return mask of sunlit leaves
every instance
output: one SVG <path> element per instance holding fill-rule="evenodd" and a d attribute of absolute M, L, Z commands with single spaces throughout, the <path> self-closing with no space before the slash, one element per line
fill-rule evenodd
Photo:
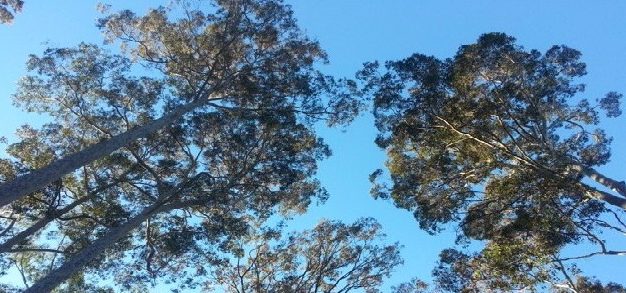
<path fill-rule="evenodd" d="M 359 220 L 352 224 L 345 224 L 333 221 L 322 221 L 312 230 L 291 233 L 282 237 L 275 229 L 261 235 L 256 235 L 242 245 L 241 254 L 236 261 L 222 263 L 215 272 L 214 281 L 216 288 L 222 288 L 228 292 L 240 292 L 249 290 L 256 292 L 349 292 L 360 289 L 366 292 L 378 292 L 383 281 L 401 262 L 398 244 L 386 245 L 381 244 L 383 236 L 380 225 L 373 219 L 368 218 Z"/>
<path fill-rule="evenodd" d="M 150 133 L 64 177 L 54 198 L 56 202 L 48 207 L 41 204 L 32 206 L 33 221 L 44 221 L 51 234 L 47 240 L 36 233 L 28 236 L 22 247 L 48 242 L 55 243 L 65 253 L 63 259 L 37 261 L 26 273 L 36 279 L 95 243 L 110 245 L 83 268 L 77 268 L 86 278 L 68 282 L 66 288 L 90 288 L 92 279 L 112 278 L 129 290 L 142 290 L 140 284 L 161 279 L 187 289 L 198 284 L 211 268 L 216 254 L 231 251 L 236 240 L 248 234 L 251 223 L 262 222 L 277 213 L 284 215 L 304 212 L 312 202 L 326 200 L 327 194 L 314 177 L 318 161 L 330 155 L 329 149 L 313 129 L 314 122 L 325 121 L 330 125 L 347 123 L 357 114 L 361 104 L 354 95 L 356 83 L 346 80 L 337 80 L 318 71 L 315 64 L 326 61 L 326 56 L 317 43 L 308 39 L 298 28 L 289 7 L 278 1 L 216 1 L 213 6 L 197 11 L 181 5 L 182 14 L 171 13 L 170 8 L 155 8 L 142 17 L 126 10 L 104 18 L 98 23 L 111 42 L 121 43 L 127 51 L 113 55 L 101 46 L 81 44 L 74 48 L 52 48 L 28 60 L 29 75 L 21 80 L 13 101 L 25 110 L 49 115 L 54 121 L 11 147 L 13 160 L 6 163 L 6 177 L 45 165 L 55 158 L 79 152 L 86 147 L 151 123 L 160 116 L 190 105 L 196 107 L 170 120 L 165 127 L 148 127 Z M 103 237 L 118 228 L 124 228 L 128 220 L 146 213 L 150 216 L 128 234 L 108 243 Z M 38 202 L 42 195 L 36 193 L 26 199 Z M 199 261 L 198 253 L 209 256 L 211 261 Z"/>
<path fill-rule="evenodd" d="M 486 248 L 474 258 L 474 273 L 466 277 L 487 287 L 510 289 L 549 281 L 546 274 L 556 268 L 552 266 L 564 246 L 585 241 L 603 246 L 598 240 L 597 229 L 607 228 L 599 220 L 602 214 L 614 212 L 607 204 L 622 207 L 626 199 L 621 191 L 610 200 L 595 201 L 606 197 L 596 195 L 598 191 L 581 179 L 586 176 L 612 189 L 618 184 L 613 180 L 601 181 L 593 167 L 606 164 L 610 156 L 610 138 L 603 130 L 594 128 L 600 121 L 599 109 L 606 110 L 608 118 L 618 116 L 620 95 L 612 92 L 595 104 L 577 96 L 584 90 L 584 85 L 576 83 L 576 78 L 586 74 L 586 66 L 580 59 L 580 52 L 564 46 L 554 46 L 543 54 L 535 50 L 528 51 L 516 44 L 514 38 L 501 33 L 483 34 L 475 44 L 461 46 L 455 57 L 443 60 L 418 54 L 403 60 L 385 62 L 385 70 L 380 70 L 377 63 L 368 63 L 358 76 L 365 81 L 364 90 L 373 97 L 376 123 L 380 133 L 376 143 L 388 153 L 387 165 L 391 183 L 389 187 L 378 181 L 373 192 L 379 197 L 391 198 L 398 207 L 413 211 L 422 229 L 436 233 L 447 223 L 461 224 L 459 240 L 486 240 Z M 608 225 L 619 230 L 626 228 L 618 221 Z M 378 170 L 373 178 L 383 174 Z"/>

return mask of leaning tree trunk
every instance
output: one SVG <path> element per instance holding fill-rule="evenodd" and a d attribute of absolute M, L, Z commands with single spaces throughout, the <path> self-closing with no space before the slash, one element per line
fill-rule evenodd
<path fill-rule="evenodd" d="M 116 179 L 112 182 L 90 192 L 85 196 L 78 199 L 64 207 L 58 210 L 54 210 L 51 214 L 46 213 L 46 216 L 33 224 L 29 227 L 16 235 L 7 240 L 2 244 L 0 246 L 0 253 L 9 252 L 13 246 L 25 240 L 47 225 L 51 222 L 74 209 L 76 207 L 86 202 L 97 198 L 99 193 L 120 183 L 130 171 L 130 170 L 123 174 L 120 178 Z"/>
<path fill-rule="evenodd" d="M 30 293 L 49 292 L 77 272 L 83 269 L 85 265 L 99 256 L 108 248 L 115 244 L 132 230 L 140 226 L 145 221 L 152 216 L 161 212 L 174 208 L 174 206 L 161 203 L 156 203 L 146 208 L 140 213 L 126 222 L 121 226 L 112 229 L 104 235 L 86 247 L 66 261 L 58 268 L 48 274 L 43 278 L 39 280 L 31 287 L 24 291 L 24 293 Z"/>
<path fill-rule="evenodd" d="M 67 206 L 59 210 L 55 211 L 55 213 L 49 216 L 44 217 L 23 231 L 14 236 L 6 241 L 0 245 L 0 253 L 9 252 L 13 246 L 25 240 L 31 236 L 51 222 L 57 218 L 68 212 L 77 206 L 92 199 L 96 198 L 95 194 L 83 197 L 73 202 Z"/>
<path fill-rule="evenodd" d="M 621 208 L 621 209 L 626 210 L 626 185 L 623 181 L 621 182 L 608 177 L 602 174 L 596 170 L 590 167 L 586 167 L 578 165 L 573 165 L 572 167 L 583 175 L 599 184 L 600 184 L 618 194 L 619 196 L 594 188 L 583 183 L 587 190 L 586 192 L 588 196 Z"/>
<path fill-rule="evenodd" d="M 626 199 L 626 183 L 623 181 L 619 182 L 602 174 L 595 169 L 588 167 L 576 166 L 574 167 L 584 175 L 588 177 L 598 183 L 606 187 L 619 194 Z"/>
<path fill-rule="evenodd" d="M 7 205 L 25 196 L 38 190 L 83 166 L 110 154 L 120 148 L 140 138 L 146 137 L 158 131 L 167 125 L 172 123 L 187 113 L 195 109 L 203 104 L 202 98 L 195 101 L 181 106 L 173 110 L 162 117 L 142 126 L 137 127 L 115 136 L 111 138 L 88 147 L 78 152 L 65 157 L 56 161 L 41 169 L 35 170 L 27 174 L 21 176 L 12 181 L 0 185 L 0 207 Z"/>
<path fill-rule="evenodd" d="M 196 204 L 206 203 L 206 199 L 182 202 L 173 199 L 179 194 L 185 190 L 190 182 L 202 175 L 198 174 L 193 178 L 164 193 L 159 196 L 160 200 L 144 209 L 138 214 L 120 226 L 111 229 L 105 234 L 74 255 L 66 261 L 58 268 L 49 273 L 32 286 L 23 292 L 26 293 L 49 292 L 77 272 L 83 269 L 85 265 L 96 258 L 126 235 L 132 230 L 138 227 L 144 222 L 153 216 L 163 212 L 186 207 Z"/>
<path fill-rule="evenodd" d="M 620 208 L 624 210 L 626 210 L 626 199 L 619 197 L 613 195 L 607 192 L 602 191 L 589 186 L 585 186 L 588 190 L 584 192 L 588 197 L 603 201 L 607 203 Z"/>

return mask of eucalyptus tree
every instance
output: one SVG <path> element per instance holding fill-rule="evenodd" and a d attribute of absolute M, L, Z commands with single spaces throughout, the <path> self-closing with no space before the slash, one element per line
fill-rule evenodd
<path fill-rule="evenodd" d="M 263 97 L 263 92 L 272 91 L 314 91 L 310 92 L 297 92 L 301 97 L 318 95 L 319 89 L 304 88 L 296 89 L 310 82 L 318 83 L 318 87 L 329 88 L 334 81 L 325 76 L 312 74 L 310 68 L 312 64 L 327 57 L 317 44 L 303 36 L 292 17 L 291 13 L 280 0 L 239 0 L 235 1 L 215 1 L 215 11 L 205 13 L 197 11 L 184 11 L 185 19 L 169 20 L 165 8 L 155 9 L 145 16 L 139 17 L 129 10 L 101 19 L 99 24 L 110 41 L 120 41 L 132 56 L 161 75 L 169 90 L 175 97 L 164 112 L 151 113 L 143 123 L 121 131 L 114 131 L 111 136 L 74 152 L 56 159 L 46 166 L 28 172 L 0 185 L 0 207 L 32 193 L 89 163 L 102 158 L 138 139 L 143 138 L 174 122 L 186 114 L 202 106 L 220 104 L 235 107 L 270 107 L 274 101 L 269 97 Z M 44 79 L 28 79 L 21 89 L 35 91 L 50 90 L 54 93 L 57 87 L 83 94 L 81 88 L 71 89 L 72 85 L 65 84 L 64 77 L 57 75 L 53 71 L 43 71 Z M 315 99 L 303 98 L 301 108 L 297 110 L 316 116 L 332 111 Z M 354 111 L 356 104 L 353 99 L 344 96 L 330 103 L 347 113 Z M 346 120 L 344 115 L 334 115 L 331 121 Z M 248 98 L 241 97 L 251 93 L 255 93 Z M 34 100 L 28 97 L 24 99 L 30 103 Z M 94 94 L 86 92 L 87 97 Z"/>
<path fill-rule="evenodd" d="M 429 285 L 429 284 L 417 278 L 413 278 L 413 279 L 407 282 L 402 283 L 392 287 L 392 292 L 397 293 L 424 293 L 431 292 Z"/>
<path fill-rule="evenodd" d="M 40 170 L 54 170 L 56 162 L 75 163 L 74 156 L 91 158 L 44 179 L 3 208 L 3 260 L 16 264 L 18 260 L 30 292 L 49 291 L 65 281 L 65 289 L 91 286 L 88 279 L 112 277 L 129 288 L 148 280 L 164 279 L 176 282 L 182 287 L 193 286 L 210 270 L 211 262 L 199 261 L 197 255 L 215 255 L 231 249 L 233 240 L 249 232 L 250 223 L 258 223 L 277 212 L 285 214 L 304 211 L 312 201 L 325 199 L 326 194 L 313 177 L 317 162 L 331 153 L 313 130 L 313 123 L 324 119 L 330 125 L 347 122 L 355 115 L 359 105 L 358 100 L 344 92 L 354 86 L 321 74 L 314 66 L 326 58 L 317 43 L 306 38 L 299 30 L 289 8 L 278 1 L 217 1 L 215 7 L 204 10 L 187 10 L 170 18 L 165 8 L 158 8 L 141 17 L 125 10 L 101 20 L 100 25 L 111 42 L 120 41 L 127 55 L 110 54 L 98 46 L 83 43 L 75 48 L 50 48 L 40 56 L 32 56 L 28 64 L 31 73 L 20 82 L 14 102 L 25 109 L 49 115 L 53 121 L 40 129 L 26 128 L 20 142 L 9 148 L 13 159 L 2 161 L 2 180 L 13 186 L 13 178 L 30 178 Z"/>
<path fill-rule="evenodd" d="M 428 286 L 424 292 L 482 292 L 489 289 L 485 282 L 477 281 L 473 276 L 476 272 L 476 266 L 482 264 L 473 257 L 477 256 L 453 249 L 445 249 L 440 256 L 441 258 L 433 272 L 435 279 L 435 284 Z M 622 285 L 612 282 L 604 284 L 597 280 L 580 275 L 575 276 L 571 275 L 566 271 L 564 266 L 561 265 L 559 274 L 566 278 L 566 282 L 549 282 L 535 289 L 542 289 L 533 291 L 563 293 L 567 292 L 582 293 L 590 293 L 594 292 L 611 293 L 622 293 L 626 292 L 626 288 Z M 528 291 L 528 288 L 518 288 L 518 292 Z M 502 287 L 512 288 L 511 284 L 502 284 Z M 486 268 L 485 272 L 489 272 L 490 268 Z"/>
<path fill-rule="evenodd" d="M 4 160 L 2 181 L 8 181 L 30 170 L 39 168 L 48 164 L 64 154 L 74 152 L 83 146 L 99 140 L 110 130 L 117 129 L 137 123 L 150 112 L 150 103 L 156 101 L 160 86 L 158 82 L 147 79 L 124 77 L 130 62 L 119 56 L 106 56 L 103 51 L 92 45 L 82 45 L 75 49 L 48 50 L 43 58 L 32 56 L 29 61 L 31 70 L 38 70 L 43 73 L 56 67 L 67 69 L 57 71 L 68 84 L 73 83 L 85 90 L 97 92 L 108 97 L 97 99 L 84 99 L 80 94 L 64 93 L 60 91 L 57 96 L 45 96 L 53 92 L 29 92 L 28 109 L 50 114 L 57 121 L 48 124 L 39 130 L 26 126 L 17 131 L 21 141 L 8 147 L 7 152 L 14 160 Z M 23 219 L 16 224 L 25 228 L 0 245 L 0 253 L 10 250 L 12 246 L 36 233 L 58 217 L 62 216 L 77 206 L 95 199 L 105 199 L 101 195 L 133 172 L 133 163 L 116 154 L 85 167 L 71 176 L 67 176 L 44 189 L 44 193 L 53 186 L 57 191 L 54 197 L 42 196 L 41 191 L 29 194 L 26 199 L 13 203 L 7 210 L 15 211 Z M 104 89 L 106 77 L 116 82 L 113 88 Z M 30 216 L 31 221 L 25 221 L 24 212 L 40 214 Z M 22 96 L 19 92 L 15 98 L 18 102 Z M 36 203 L 47 202 L 43 207 Z M 61 197 L 62 192 L 71 194 Z M 82 70 L 82 73 L 70 73 Z M 90 73 L 92 79 L 87 78 Z M 23 82 L 31 79 L 27 77 Z"/>
<path fill-rule="evenodd" d="M 281 237 L 281 231 L 273 230 L 252 237 L 242 244 L 234 259 L 227 262 L 222 262 L 214 272 L 208 289 L 219 289 L 229 292 L 241 293 L 246 292 L 351 292 L 357 290 L 368 292 L 378 292 L 382 283 L 402 261 L 399 252 L 399 244 L 381 245 L 383 236 L 380 225 L 373 218 L 363 218 L 350 225 L 339 222 L 324 220 L 311 230 L 291 233 Z"/>
<path fill-rule="evenodd" d="M 626 293 L 626 288 L 619 284 L 613 283 L 609 283 L 604 285 L 599 281 L 583 277 L 579 277 L 581 278 L 577 278 L 575 282 L 577 291 L 581 293 Z M 569 291 L 565 288 L 558 290 L 559 293 Z"/>
<path fill-rule="evenodd" d="M 23 5 L 23 1 L 21 0 L 0 0 L 0 23 L 10 23 L 12 22 L 14 18 L 14 14 L 20 12 L 22 9 Z"/>
<path fill-rule="evenodd" d="M 239 114 L 234 120 L 231 114 L 196 116 L 198 125 L 194 126 L 198 149 L 205 149 L 195 154 L 198 165 L 206 165 L 201 172 L 194 172 L 176 164 L 188 162 L 182 157 L 175 163 L 170 161 L 165 165 L 157 165 L 162 159 L 146 163 L 159 177 L 150 180 L 146 178 L 133 184 L 143 184 L 134 192 L 121 192 L 119 222 L 109 225 L 93 221 L 76 221 L 68 223 L 58 231 L 58 237 L 68 235 L 73 241 L 64 246 L 62 263 L 26 291 L 39 292 L 49 290 L 75 273 L 90 268 L 94 275 L 111 276 L 121 284 L 133 285 L 157 278 L 181 282 L 181 286 L 191 286 L 211 269 L 211 262 L 196 260 L 199 254 L 211 256 L 221 249 L 228 250 L 230 241 L 247 232 L 249 223 L 261 221 L 278 211 L 286 213 L 303 211 L 312 200 L 325 197 L 325 193 L 311 177 L 317 159 L 327 155 L 327 149 L 314 136 L 311 131 L 291 118 L 275 120 L 275 113 L 262 115 L 254 114 L 247 119 Z M 168 178 L 164 168 L 190 174 Z M 184 278 L 186 269 L 192 269 L 189 279 Z M 159 190 L 158 181 L 168 185 Z M 208 126 L 218 122 L 219 128 Z M 181 151 L 172 147 L 167 150 Z"/>
<path fill-rule="evenodd" d="M 610 92 L 593 103 L 579 95 L 585 87 L 575 80 L 587 73 L 578 51 L 564 46 L 554 46 L 542 54 L 536 50 L 528 51 L 516 44 L 514 38 L 501 33 L 489 33 L 481 36 L 476 43 L 461 47 L 453 58 L 441 60 L 434 57 L 417 54 L 402 60 L 386 62 L 384 72 L 377 63 L 368 63 L 359 74 L 365 82 L 365 89 L 373 96 L 375 121 L 380 133 L 375 142 L 388 153 L 387 167 L 391 185 L 376 179 L 385 172 L 379 170 L 372 174 L 374 197 L 391 198 L 398 208 L 412 210 L 421 228 L 431 233 L 439 232 L 446 223 L 459 224 L 459 241 L 479 240 L 486 244 L 483 250 L 459 262 L 472 266 L 469 276 L 486 288 L 512 289 L 549 281 L 575 286 L 568 276 L 569 261 L 599 255 L 616 255 L 625 253 L 625 249 L 615 249 L 603 239 L 602 232 L 624 235 L 625 230 L 626 188 L 624 182 L 601 173 L 596 167 L 609 163 L 611 138 L 598 126 L 602 110 L 609 117 L 620 116 L 619 101 L 621 94 Z M 562 254 L 560 250 L 568 244 L 590 243 L 595 247 L 588 254 L 572 256 Z M 565 273 L 561 278 L 555 277 L 556 272 Z"/>
<path fill-rule="evenodd" d="M 457 261 L 456 265 L 443 267 L 438 267 L 436 284 L 428 284 L 418 279 L 414 279 L 409 282 L 403 283 L 397 286 L 392 287 L 393 293 L 425 293 L 456 292 L 470 292 L 475 291 L 482 292 L 487 290 L 483 287 L 474 287 L 478 284 L 470 282 L 469 278 L 463 279 L 463 273 L 458 271 L 463 269 L 463 264 Z M 626 292 L 626 288 L 619 284 L 610 282 L 606 285 L 596 280 L 581 276 L 572 281 L 573 286 L 554 286 L 550 288 L 546 288 L 541 292 L 566 293 L 576 292 L 581 293 L 622 293 Z M 439 274 L 446 274 L 441 269 L 447 270 L 448 277 L 452 276 L 455 279 L 449 279 Z M 525 292 L 523 289 L 518 291 Z"/>

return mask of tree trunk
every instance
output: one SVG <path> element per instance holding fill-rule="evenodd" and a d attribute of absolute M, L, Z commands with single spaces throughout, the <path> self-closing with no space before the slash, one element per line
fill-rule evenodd
<path fill-rule="evenodd" d="M 83 197 L 73 202 L 67 206 L 57 211 L 52 215 L 46 216 L 45 218 L 41 219 L 31 226 L 25 230 L 19 233 L 6 241 L 0 245 L 0 253 L 8 252 L 15 245 L 23 241 L 38 231 L 57 218 L 68 212 L 77 206 L 83 203 L 92 199 L 97 198 L 95 193 L 88 196 Z"/>
<path fill-rule="evenodd" d="M 96 198 L 100 192 L 104 191 L 120 183 L 130 171 L 129 169 L 119 178 L 108 184 L 107 184 L 88 193 L 88 195 L 78 199 L 61 209 L 53 211 L 51 215 L 47 215 L 28 228 L 9 239 L 0 245 L 0 254 L 9 251 L 15 245 L 23 241 L 28 237 L 29 237 L 39 230 L 43 228 L 49 223 L 72 210 L 79 205 Z"/>
<path fill-rule="evenodd" d="M 623 181 L 618 183 L 618 181 L 605 176 L 592 168 L 579 165 L 572 165 L 573 169 L 581 173 L 581 174 L 619 194 L 620 196 L 616 195 L 597 189 L 582 182 L 580 182 L 585 189 L 587 189 L 586 194 L 588 197 L 603 201 L 607 203 L 620 208 L 626 211 L 626 185 Z"/>
<path fill-rule="evenodd" d="M 626 210 L 626 199 L 619 197 L 613 195 L 607 192 L 601 191 L 590 187 L 587 189 L 591 189 L 586 192 L 588 197 L 594 198 L 605 202 L 618 207 L 624 210 Z"/>
<path fill-rule="evenodd" d="M 579 171 L 584 175 L 588 177 L 598 183 L 606 187 L 619 194 L 626 199 L 626 184 L 624 181 L 620 182 L 603 175 L 596 170 L 592 168 L 585 168 L 581 166 L 576 166 Z"/>
<path fill-rule="evenodd" d="M 174 208 L 174 206 L 161 203 L 156 203 L 144 209 L 141 213 L 130 219 L 123 225 L 111 229 L 104 235 L 86 247 L 66 261 L 58 268 L 51 272 L 43 278 L 39 280 L 31 287 L 24 291 L 24 293 L 30 293 L 49 292 L 77 272 L 83 269 L 86 264 L 92 261 L 110 247 L 116 243 L 122 238 L 127 235 L 130 231 L 139 226 L 150 217 L 161 212 Z"/>
<path fill-rule="evenodd" d="M 59 179 L 63 176 L 70 173 L 83 166 L 110 154 L 120 148 L 137 139 L 146 137 L 158 131 L 167 125 L 172 123 L 187 113 L 195 109 L 203 104 L 202 98 L 195 101 L 181 106 L 175 109 L 158 119 L 152 121 L 142 126 L 137 127 L 115 136 L 111 138 L 88 147 L 78 152 L 65 157 L 56 161 L 41 169 L 35 170 L 27 174 L 21 176 L 12 181 L 0 185 L 0 207 L 4 206 L 29 194 L 37 191 L 54 181 Z"/>

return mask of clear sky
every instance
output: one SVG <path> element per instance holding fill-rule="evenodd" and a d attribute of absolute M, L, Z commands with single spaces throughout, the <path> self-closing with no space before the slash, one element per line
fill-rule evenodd
<path fill-rule="evenodd" d="M 443 58 L 452 56 L 460 45 L 474 42 L 481 33 L 497 31 L 515 36 L 523 47 L 544 50 L 555 44 L 564 44 L 581 51 L 589 73 L 583 80 L 587 85 L 586 97 L 592 99 L 612 90 L 626 94 L 626 1 L 587 1 L 567 0 L 549 1 L 535 0 L 517 1 L 369 0 L 289 0 L 302 28 L 313 38 L 319 40 L 330 56 L 330 63 L 322 68 L 328 73 L 351 77 L 365 61 L 399 59 L 418 52 Z M 292 221 L 291 228 L 310 228 L 321 218 L 338 219 L 348 222 L 364 216 L 373 216 L 380 221 L 390 241 L 398 241 L 405 246 L 403 253 L 405 263 L 387 284 L 395 284 L 415 276 L 428 279 L 440 250 L 453 245 L 453 231 L 437 236 L 430 236 L 419 230 L 410 213 L 395 209 L 391 203 L 372 199 L 369 195 L 368 175 L 375 169 L 384 166 L 384 154 L 373 145 L 375 133 L 371 117 L 364 115 L 344 131 L 320 128 L 320 133 L 330 144 L 335 155 L 322 163 L 318 176 L 332 196 L 325 205 L 313 208 L 309 213 Z M 42 118 L 22 113 L 11 105 L 10 95 L 14 92 L 16 80 L 23 74 L 26 57 L 31 53 L 39 54 L 46 46 L 72 46 L 81 41 L 100 43 L 102 38 L 93 25 L 98 14 L 95 9 L 97 1 L 46 1 L 26 0 L 24 11 L 11 26 L 0 26 L 0 134 L 11 139 L 16 126 L 26 123 L 41 123 Z M 602 122 L 602 126 L 614 137 L 612 161 L 600 170 L 621 180 L 626 179 L 626 116 Z M 611 280 L 626 284 L 626 259 L 617 257 L 600 257 L 583 262 L 581 266 L 587 273 L 605 281 Z M 128 1 L 111 1 L 113 8 L 128 8 L 130 2 L 140 11 L 157 2 L 144 0 Z"/>

